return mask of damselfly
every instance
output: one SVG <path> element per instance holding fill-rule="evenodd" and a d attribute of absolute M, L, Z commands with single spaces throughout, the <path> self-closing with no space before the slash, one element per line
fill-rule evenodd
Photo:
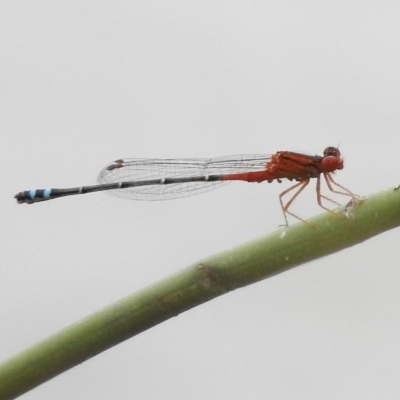
<path fill-rule="evenodd" d="M 334 147 L 329 147 L 324 150 L 323 156 L 313 156 L 285 151 L 281 151 L 271 155 L 247 155 L 202 159 L 119 159 L 106 166 L 100 173 L 98 177 L 98 185 L 64 189 L 40 189 L 21 192 L 14 196 L 20 204 L 24 203 L 31 204 L 66 196 L 90 193 L 100 191 L 108 191 L 115 196 L 138 200 L 162 200 L 178 198 L 193 195 L 213 189 L 233 181 L 242 181 L 259 183 L 264 181 L 271 182 L 276 181 L 280 182 L 284 179 L 298 181 L 278 195 L 287 225 L 287 215 L 303 220 L 289 210 L 291 205 L 295 199 L 309 183 L 311 178 L 317 178 L 316 186 L 317 202 L 320 207 L 330 211 L 323 203 L 323 199 L 338 205 L 340 204 L 321 193 L 321 175 L 323 176 L 329 190 L 334 193 L 355 198 L 352 192 L 336 182 L 331 175 L 336 171 L 343 169 L 344 164 L 339 149 Z M 285 202 L 283 198 L 291 192 L 292 195 Z"/>

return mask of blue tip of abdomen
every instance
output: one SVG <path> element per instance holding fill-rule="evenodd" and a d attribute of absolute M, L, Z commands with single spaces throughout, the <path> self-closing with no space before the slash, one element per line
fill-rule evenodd
<path fill-rule="evenodd" d="M 45 189 L 39 190 L 33 189 L 35 190 L 30 190 L 27 192 L 27 196 L 30 200 L 35 201 L 35 200 L 48 199 L 51 197 L 51 189 Z"/>

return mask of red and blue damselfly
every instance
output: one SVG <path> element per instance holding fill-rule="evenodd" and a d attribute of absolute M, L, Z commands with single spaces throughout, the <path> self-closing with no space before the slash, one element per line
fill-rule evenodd
<path fill-rule="evenodd" d="M 321 175 L 324 179 L 330 192 L 354 198 L 358 196 L 336 182 L 331 175 L 336 171 L 343 169 L 344 165 L 339 148 L 329 147 L 324 150 L 323 156 L 313 156 L 285 151 L 280 151 L 272 155 L 245 155 L 215 158 L 191 159 L 119 159 L 106 166 L 100 173 L 98 177 L 98 185 L 61 189 L 41 189 L 24 191 L 14 195 L 18 203 L 31 204 L 67 196 L 103 191 L 107 191 L 111 194 L 120 197 L 137 200 L 164 200 L 184 197 L 211 190 L 233 181 L 256 182 L 254 183 L 280 181 L 286 179 L 297 182 L 283 191 L 279 196 L 281 207 L 284 214 L 286 225 L 288 225 L 287 214 L 304 221 L 290 211 L 290 207 L 293 202 L 309 183 L 311 178 L 316 178 L 317 204 L 324 209 L 329 210 L 322 202 L 326 200 L 338 205 L 339 204 L 321 193 Z M 284 202 L 284 197 L 290 193 L 292 195 Z"/>

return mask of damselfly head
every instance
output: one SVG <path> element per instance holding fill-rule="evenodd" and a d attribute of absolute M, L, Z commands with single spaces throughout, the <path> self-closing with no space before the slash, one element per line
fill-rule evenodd
<path fill-rule="evenodd" d="M 336 170 L 341 170 L 344 166 L 342 157 L 341 159 L 341 154 L 338 148 L 333 147 L 329 147 L 324 150 L 324 155 L 320 163 L 321 170 L 326 173 L 334 172 Z"/>

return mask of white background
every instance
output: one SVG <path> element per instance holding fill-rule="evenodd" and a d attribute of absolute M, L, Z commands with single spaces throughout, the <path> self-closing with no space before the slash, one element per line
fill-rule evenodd
<path fill-rule="evenodd" d="M 358 194 L 367 195 L 399 184 L 400 155 L 400 3 L 396 1 L 177 1 L 16 1 L 0 1 L 0 125 L 1 143 L 0 360 L 4 360 L 87 315 L 202 258 L 275 230 L 283 221 L 277 196 L 288 184 L 257 184 L 236 183 L 217 191 L 180 200 L 161 202 L 132 202 L 101 194 L 71 197 L 29 206 L 16 204 L 13 194 L 29 188 L 72 187 L 94 183 L 103 165 L 120 157 L 209 157 L 245 153 L 273 153 L 281 149 L 320 155 L 326 146 L 339 144 L 345 159 L 345 169 L 337 174 L 338 181 Z M 400 307 L 399 230 L 394 230 L 350 249 L 229 294 L 180 315 L 80 365 L 21 397 L 27 400 L 60 399 L 298 399 L 398 399 L 400 395 Z M 296 203 L 296 212 L 305 218 L 320 213 L 312 187 Z"/>

